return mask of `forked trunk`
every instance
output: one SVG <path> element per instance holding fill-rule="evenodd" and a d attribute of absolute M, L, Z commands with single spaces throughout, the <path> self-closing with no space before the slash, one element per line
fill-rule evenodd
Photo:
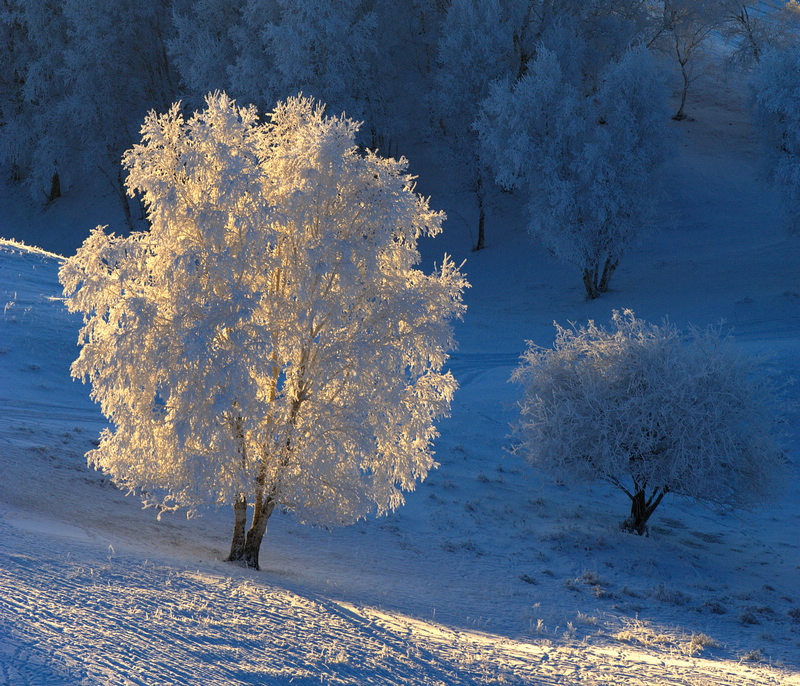
<path fill-rule="evenodd" d="M 233 536 L 231 546 L 230 553 L 227 559 L 229 561 L 238 561 L 243 559 L 245 543 L 245 533 L 247 514 L 247 502 L 245 496 L 240 496 L 235 502 L 233 506 L 235 519 Z"/>
<path fill-rule="evenodd" d="M 629 517 L 624 524 L 623 528 L 628 531 L 642 535 L 647 531 L 646 523 L 649 517 L 647 510 L 644 490 L 636 492 L 631 500 L 631 512 Z"/>
<path fill-rule="evenodd" d="M 646 488 L 641 488 L 634 493 L 631 498 L 631 515 L 622 523 L 621 528 L 626 531 L 640 535 L 644 535 L 648 533 L 647 522 L 654 511 L 668 491 L 667 487 L 662 487 L 653 491 L 649 498 L 646 497 Z"/>
<path fill-rule="evenodd" d="M 262 504 L 254 506 L 253 518 L 250 527 L 245 534 L 247 510 L 246 500 L 242 497 L 234 505 L 235 522 L 230 554 L 226 561 L 236 562 L 254 569 L 259 569 L 259 558 L 260 546 L 267 528 L 267 522 L 275 507 L 274 501 L 270 499 L 265 500 Z"/>
<path fill-rule="evenodd" d="M 604 262 L 602 272 L 599 268 L 599 261 L 590 267 L 585 267 L 582 276 L 588 300 L 595 299 L 608 290 L 610 279 L 618 265 L 619 260 L 608 257 Z"/>

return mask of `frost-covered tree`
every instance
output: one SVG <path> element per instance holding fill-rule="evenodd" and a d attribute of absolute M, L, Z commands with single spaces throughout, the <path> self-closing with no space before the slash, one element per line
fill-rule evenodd
<path fill-rule="evenodd" d="M 32 3 L 21 0 L 4 0 L 0 5 L 0 26 L 3 32 L 3 48 L 0 52 L 0 140 L 0 162 L 11 165 L 15 179 L 25 182 L 33 199 L 51 202 L 61 195 L 62 185 L 69 185 L 72 168 L 70 157 L 76 147 L 77 137 L 69 126 L 64 108 L 69 92 L 68 82 L 70 77 L 64 66 L 64 54 L 69 38 L 69 30 L 62 2 L 53 0 Z"/>
<path fill-rule="evenodd" d="M 100 168 L 118 191 L 126 212 L 129 208 L 118 172 L 121 154 L 134 141 L 136 127 L 150 107 L 166 108 L 173 99 L 171 71 L 164 51 L 171 20 L 169 2 L 145 3 L 128 0 L 70 0 L 31 2 L 4 0 L 0 8 L 0 24 L 13 27 L 13 39 L 7 51 L 0 51 L 0 69 L 14 85 L 0 91 L 0 158 L 17 166 L 17 175 L 26 181 L 34 197 L 52 200 L 77 179 Z"/>
<path fill-rule="evenodd" d="M 242 21 L 232 33 L 237 47 L 236 59 L 230 70 L 231 88 L 242 97 L 270 108 L 287 93 L 301 91 L 327 102 L 329 108 L 337 112 L 345 111 L 362 120 L 366 118 L 370 93 L 370 67 L 375 54 L 377 40 L 373 13 L 365 9 L 363 0 L 344 0 L 334 3 L 323 0 L 247 0 L 242 10 Z"/>
<path fill-rule="evenodd" d="M 428 101 L 428 95 L 433 84 L 440 27 L 447 10 L 447 3 L 427 0 L 409 0 L 399 3 L 394 0 L 369 0 L 366 4 L 374 18 L 376 39 L 370 62 L 366 65 L 368 90 L 366 102 L 367 110 L 365 120 L 370 126 L 370 144 L 372 148 L 396 156 L 400 140 L 415 137 L 425 128 L 420 126 L 420 104 Z"/>
<path fill-rule="evenodd" d="M 418 270 L 417 238 L 439 234 L 443 217 L 414 192 L 406 161 L 360 153 L 354 144 L 358 125 L 345 117 L 327 117 L 312 100 L 298 97 L 279 104 L 262 124 L 254 107 L 240 108 L 224 94 L 208 95 L 206 108 L 185 121 L 176 103 L 165 115 L 149 114 L 142 129 L 142 141 L 125 155 L 129 190 L 143 193 L 152 230 L 120 239 L 98 227 L 59 272 L 70 310 L 84 313 L 80 355 L 71 368 L 74 376 L 90 381 L 93 395 L 112 424 L 88 459 L 122 487 L 140 492 L 146 501 L 168 508 L 231 503 L 236 517 L 230 559 L 255 567 L 268 519 L 276 506 L 291 512 L 301 521 L 334 526 L 395 509 L 433 466 L 434 419 L 446 414 L 457 382 L 441 369 L 453 344 L 451 320 L 462 313 L 461 293 L 467 282 L 449 258 L 430 276 Z M 246 533 L 248 506 L 254 511 Z"/>
<path fill-rule="evenodd" d="M 128 229 L 134 229 L 121 173 L 120 160 L 123 153 L 134 141 L 139 124 L 149 109 L 165 110 L 173 100 L 175 87 L 173 72 L 166 50 L 172 20 L 170 2 L 143 3 L 138 0 L 68 0 L 64 5 L 64 13 L 70 27 L 70 39 L 63 58 L 69 76 L 69 96 L 64 104 L 66 121 L 70 128 L 80 134 L 80 142 L 72 154 L 79 169 L 99 168 L 117 194 L 127 219 Z"/>
<path fill-rule="evenodd" d="M 765 141 L 768 152 L 767 160 L 769 177 L 780 192 L 793 231 L 797 231 L 800 226 L 800 78 L 800 49 L 793 47 L 765 52 L 752 79 L 753 98 L 760 131 Z"/>
<path fill-rule="evenodd" d="M 408 93 L 423 87 L 424 82 L 417 72 L 424 67 L 432 38 L 427 34 L 437 30 L 438 8 L 423 0 L 408 0 L 400 4 L 391 0 L 350 0 L 342 2 L 257 0 L 174 0 L 174 34 L 168 50 L 181 76 L 188 102 L 199 104 L 210 89 L 227 90 L 268 110 L 286 94 L 300 91 L 327 101 L 330 111 L 345 111 L 366 123 L 359 142 L 388 154 L 391 142 L 396 146 L 401 113 L 412 112 L 418 117 L 418 103 L 409 102 Z"/>
<path fill-rule="evenodd" d="M 200 106 L 204 97 L 210 90 L 230 90 L 231 84 L 229 70 L 234 63 L 240 46 L 238 39 L 245 35 L 240 29 L 245 0 L 175 0 L 173 4 L 172 23 L 173 29 L 168 42 L 168 53 L 181 81 L 185 93 L 184 100 Z"/>
<path fill-rule="evenodd" d="M 735 45 L 731 62 L 746 64 L 759 61 L 768 40 L 766 34 L 770 23 L 766 16 L 761 13 L 760 8 L 751 3 L 741 2 L 741 0 L 727 0 L 724 4 L 723 12 L 725 23 L 725 34 Z"/>
<path fill-rule="evenodd" d="M 505 187 L 523 187 L 529 195 L 530 231 L 556 255 L 579 266 L 588 298 L 594 298 L 608 289 L 609 281 L 626 249 L 650 223 L 658 190 L 658 168 L 665 151 L 663 123 L 667 111 L 659 73 L 650 55 L 642 48 L 628 50 L 618 62 L 612 62 L 598 75 L 599 88 L 586 97 L 580 88 L 565 78 L 556 55 L 542 47 L 523 78 L 513 85 L 506 81 L 494 84 L 476 123 L 482 159 L 494 171 L 496 182 Z"/>
<path fill-rule="evenodd" d="M 689 87 L 698 77 L 705 61 L 708 40 L 714 30 L 723 26 L 725 15 L 725 3 L 718 0 L 662 0 L 659 20 L 656 24 L 655 36 L 651 39 L 650 44 L 658 46 L 675 60 L 680 70 L 682 82 L 680 104 L 672 118 L 679 121 L 686 118 L 685 108 Z"/>
<path fill-rule="evenodd" d="M 556 55 L 567 79 L 587 93 L 597 89 L 599 75 L 608 63 L 620 59 L 626 50 L 643 39 L 650 21 L 646 4 L 640 0 L 585 0 L 581 2 L 570 0 L 539 0 L 528 5 L 527 21 L 517 32 L 523 74 L 527 63 L 536 56 L 539 44 Z"/>
<path fill-rule="evenodd" d="M 641 3 L 636 0 L 618 0 L 575 3 L 565 0 L 539 0 L 515 3 L 502 0 L 451 0 L 441 24 L 437 63 L 431 100 L 434 123 L 444 137 L 450 157 L 450 163 L 469 192 L 474 193 L 478 208 L 476 250 L 485 245 L 485 206 L 491 190 L 490 177 L 478 154 L 479 143 L 473 124 L 493 82 L 506 80 L 512 82 L 524 76 L 542 47 L 556 55 L 566 73 L 563 77 L 586 94 L 595 90 L 603 65 L 620 57 L 631 44 L 640 29 Z"/>
<path fill-rule="evenodd" d="M 485 246 L 485 218 L 486 184 L 484 168 L 477 155 L 478 140 L 472 125 L 481 102 L 486 96 L 491 82 L 517 70 L 515 58 L 514 29 L 506 5 L 499 0 L 453 0 L 442 23 L 435 86 L 432 100 L 434 117 L 444 136 L 450 157 L 450 164 L 456 169 L 468 191 L 475 194 L 478 207 L 477 237 L 474 247 L 477 251 Z"/>
<path fill-rule="evenodd" d="M 287 93 L 301 91 L 325 101 L 331 111 L 343 111 L 365 122 L 358 141 L 385 154 L 397 149 L 399 132 L 406 123 L 418 130 L 419 102 L 407 96 L 414 91 L 421 100 L 428 84 L 427 78 L 443 5 L 425 0 L 350 0 L 342 2 L 267 0 L 174 0 L 174 34 L 168 50 L 179 72 L 188 103 L 200 102 L 209 89 L 223 89 L 268 109 Z"/>
<path fill-rule="evenodd" d="M 733 46 L 731 63 L 748 66 L 759 62 L 763 52 L 776 48 L 786 47 L 795 42 L 800 28 L 800 4 L 795 0 L 768 5 L 760 2 L 744 2 L 740 0 L 722 0 L 723 33 Z"/>
<path fill-rule="evenodd" d="M 382 52 L 388 43 L 393 60 L 397 59 L 414 74 L 429 75 L 434 68 L 441 23 L 444 19 L 450 4 L 449 0 L 409 0 L 399 3 L 394 0 L 368 0 L 367 4 L 375 14 L 378 35 L 381 39 L 379 48 Z M 384 63 L 382 59 L 379 68 L 384 71 L 401 75 L 394 71 L 395 65 Z M 400 91 L 397 95 L 407 94 L 407 91 Z"/>
<path fill-rule="evenodd" d="M 693 330 L 685 337 L 671 324 L 652 325 L 636 319 L 631 311 L 614 312 L 610 331 L 593 323 L 566 329 L 556 324 L 557 334 L 553 349 L 543 349 L 531 343 L 512 379 L 524 387 L 520 419 L 516 427 L 517 451 L 537 466 L 566 479 L 602 479 L 623 491 L 631 500 L 630 516 L 622 527 L 638 534 L 646 533 L 648 520 L 667 492 L 715 503 L 738 505 L 766 498 L 780 472 L 783 458 L 772 437 L 773 422 L 767 405 L 768 393 L 749 362 L 739 354 L 717 328 Z"/>

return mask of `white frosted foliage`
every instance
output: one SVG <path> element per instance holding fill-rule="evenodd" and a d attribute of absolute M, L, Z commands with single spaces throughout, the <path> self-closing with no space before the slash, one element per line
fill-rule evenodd
<path fill-rule="evenodd" d="M 756 70 L 752 83 L 754 101 L 761 135 L 767 146 L 767 163 L 770 179 L 778 190 L 794 231 L 800 230 L 800 83 L 797 76 L 800 69 L 800 49 L 795 47 L 770 50 L 764 55 Z"/>
<path fill-rule="evenodd" d="M 513 85 L 507 81 L 496 82 L 484 102 L 475 125 L 478 132 L 482 159 L 491 168 L 499 185 L 524 188 L 529 198 L 530 231 L 556 255 L 580 267 L 589 298 L 607 289 L 610 277 L 627 248 L 651 224 L 658 195 L 658 168 L 665 151 L 663 127 L 665 111 L 664 94 L 656 67 L 644 48 L 628 50 L 619 61 L 609 63 L 600 74 L 598 90 L 587 96 L 565 76 L 556 54 L 542 47 L 525 75 Z"/>
<path fill-rule="evenodd" d="M 254 108 L 239 107 L 224 94 L 208 95 L 205 109 L 185 120 L 177 103 L 165 114 L 149 114 L 142 129 L 142 142 L 125 155 L 129 190 L 144 194 L 152 230 L 122 239 L 98 227 L 59 272 L 70 310 L 84 313 L 80 355 L 71 368 L 74 376 L 90 381 L 93 395 L 112 424 L 88 459 L 122 485 L 165 507 L 231 503 L 240 498 L 266 498 L 303 520 L 334 525 L 394 509 L 433 466 L 434 419 L 446 415 L 457 382 L 442 369 L 453 343 L 451 320 L 461 315 L 465 278 L 447 256 L 432 275 L 418 270 L 417 238 L 439 234 L 444 217 L 415 192 L 404 161 L 358 152 L 353 139 L 359 126 L 345 117 L 326 117 L 320 105 L 300 96 L 279 104 L 262 124 Z"/>
<path fill-rule="evenodd" d="M 610 330 L 594 324 L 564 328 L 556 324 L 557 334 L 553 349 L 540 348 L 531 343 L 512 379 L 523 386 L 517 450 L 536 465 L 565 479 L 602 479 L 625 491 L 632 500 L 640 493 L 656 505 L 664 493 L 671 492 L 711 502 L 736 505 L 763 499 L 772 491 L 783 460 L 772 436 L 773 422 L 768 407 L 768 391 L 749 362 L 738 354 L 718 329 L 693 330 L 685 337 L 671 324 L 652 325 L 635 318 L 631 311 L 615 312 Z"/>
<path fill-rule="evenodd" d="M 367 9 L 367 5 L 356 0 L 342 0 L 332 3 L 321 0 L 276 0 L 268 4 L 258 0 L 247 0 L 241 5 L 242 22 L 231 31 L 237 57 L 228 69 L 232 89 L 245 95 L 253 101 L 271 107 L 284 93 L 301 91 L 324 100 L 333 112 L 347 111 L 352 116 L 361 119 L 368 113 L 373 84 L 371 64 L 376 58 L 377 39 L 374 14 Z"/>

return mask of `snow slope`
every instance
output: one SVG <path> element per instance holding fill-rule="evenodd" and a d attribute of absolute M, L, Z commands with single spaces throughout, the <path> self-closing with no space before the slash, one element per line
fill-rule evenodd
<path fill-rule="evenodd" d="M 465 264 L 472 286 L 451 367 L 462 385 L 436 447 L 440 468 L 390 517 L 328 532 L 299 526 L 284 515 L 275 514 L 262 549 L 262 572 L 245 571 L 220 561 L 227 549 L 232 517 L 227 510 L 205 512 L 201 518 L 157 517 L 86 467 L 83 455 L 104 424 L 86 389 L 68 378 L 79 323 L 59 303 L 58 257 L 10 242 L 0 242 L 0 608 L 0 684 L 240 684 L 305 683 L 380 684 L 800 684 L 800 447 L 797 379 L 800 363 L 800 238 L 785 233 L 775 198 L 758 178 L 758 154 L 739 92 L 720 81 L 691 112 L 696 122 L 669 123 L 675 151 L 667 170 L 661 227 L 622 262 L 607 296 L 588 304 L 578 275 L 527 240 L 519 197 L 500 195 L 489 217 L 486 251 L 469 253 L 470 200 L 419 154 L 420 189 L 451 216 L 445 236 L 422 246 L 427 265 L 448 251 Z M 604 486 L 555 484 L 506 451 L 517 389 L 506 382 L 528 338 L 547 346 L 553 339 L 552 321 L 607 320 L 612 308 L 630 307 L 642 318 L 703 325 L 724 318 L 748 352 L 765 356 L 765 368 L 782 388 L 790 464 L 786 487 L 769 506 L 752 512 L 729 511 L 668 497 L 654 516 L 648 539 L 619 532 L 627 500 Z M 65 245 L 80 238 L 59 226 L 79 226 L 83 203 L 68 199 L 29 222 L 48 229 Z M 0 233 L 61 250 L 44 232 L 17 230 L 27 211 L 8 194 L 13 210 L 0 217 Z"/>

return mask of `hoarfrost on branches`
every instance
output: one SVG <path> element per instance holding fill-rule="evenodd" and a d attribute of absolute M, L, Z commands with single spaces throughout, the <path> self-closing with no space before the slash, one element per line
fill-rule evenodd
<path fill-rule="evenodd" d="M 776 3 L 769 7 L 757 2 L 744 2 L 740 0 L 723 0 L 722 7 L 724 36 L 734 45 L 730 60 L 735 65 L 748 66 L 759 62 L 763 54 L 771 49 L 789 47 L 796 39 L 797 31 L 800 26 L 800 6 L 796 0 L 792 0 Z"/>
<path fill-rule="evenodd" d="M 345 111 L 362 120 L 366 117 L 371 90 L 370 65 L 375 58 L 377 41 L 374 14 L 357 0 L 342 0 L 334 4 L 323 0 L 277 0 L 269 4 L 257 0 L 245 0 L 242 9 L 242 22 L 231 31 L 237 48 L 235 60 L 229 68 L 231 88 L 251 101 L 270 108 L 283 93 L 300 91 L 321 99 L 335 112 Z"/>
<path fill-rule="evenodd" d="M 781 195 L 793 231 L 800 229 L 800 82 L 797 77 L 800 69 L 800 50 L 796 47 L 771 50 L 764 54 L 756 70 L 752 83 L 754 103 L 761 133 L 767 147 L 767 165 L 769 176 Z"/>
<path fill-rule="evenodd" d="M 680 70 L 682 82 L 680 105 L 672 118 L 679 121 L 687 118 L 685 107 L 689 87 L 700 75 L 707 58 L 709 38 L 723 23 L 725 5 L 715 0 L 664 0 L 661 4 L 661 16 L 655 36 L 650 40 L 651 44 L 660 46 L 665 53 L 675 59 Z"/>
<path fill-rule="evenodd" d="M 513 85 L 507 81 L 495 82 L 475 124 L 480 139 L 482 160 L 493 170 L 498 183 L 507 187 L 523 187 L 529 194 L 530 231 L 559 257 L 580 267 L 587 296 L 592 299 L 608 289 L 610 279 L 626 249 L 651 222 L 658 193 L 658 167 L 665 153 L 663 123 L 666 107 L 658 71 L 650 55 L 642 48 L 628 50 L 618 62 L 611 62 L 600 76 L 600 88 L 589 96 L 565 78 L 559 60 L 553 52 L 541 47 L 525 76 Z"/>
<path fill-rule="evenodd" d="M 0 162 L 4 159 L 16 165 L 15 174 L 26 181 L 34 197 L 53 200 L 89 170 L 101 169 L 121 198 L 130 229 L 133 223 L 119 172 L 119 156 L 130 145 L 134 130 L 149 108 L 164 108 L 173 100 L 173 74 L 164 50 L 170 26 L 169 3 L 144 3 L 125 0 L 110 3 L 93 0 L 73 0 L 30 2 L 11 0 L 0 5 L 0 24 L 12 32 L 7 50 L 0 51 L 0 68 L 12 78 L 0 87 Z"/>
<path fill-rule="evenodd" d="M 530 344 L 511 380 L 523 385 L 520 420 L 515 428 L 518 439 L 516 449 L 532 463 L 563 478 L 603 479 L 626 493 L 631 501 L 631 514 L 623 527 L 640 534 L 646 532 L 646 522 L 667 492 L 711 502 L 738 505 L 767 498 L 771 493 L 784 460 L 773 438 L 774 421 L 770 413 L 768 388 L 757 376 L 752 364 L 738 353 L 718 329 L 692 330 L 684 337 L 672 324 L 652 325 L 635 318 L 631 311 L 614 312 L 610 331 L 594 323 L 565 329 L 556 323 L 557 335 L 552 350 Z"/>
<path fill-rule="evenodd" d="M 477 155 L 478 139 L 471 125 L 492 81 L 519 69 L 518 60 L 515 54 L 514 25 L 508 8 L 497 0 L 453 0 L 442 23 L 434 91 L 431 98 L 434 116 L 447 143 L 451 164 L 462 169 L 466 190 L 475 194 L 478 206 L 478 224 L 474 249 L 479 250 L 485 247 L 486 172 Z"/>
<path fill-rule="evenodd" d="M 165 114 L 150 113 L 142 128 L 142 142 L 125 154 L 129 191 L 144 194 L 152 230 L 120 238 L 98 227 L 60 271 L 69 309 L 84 313 L 80 355 L 71 368 L 74 376 L 90 381 L 93 395 L 112 424 L 88 459 L 120 484 L 165 507 L 194 507 L 200 503 L 233 504 L 236 518 L 231 557 L 257 567 L 260 542 L 274 506 L 292 511 L 301 521 L 334 525 L 393 510 L 433 466 L 434 420 L 446 414 L 457 382 L 441 369 L 453 344 L 451 320 L 462 313 L 461 293 L 468 283 L 447 256 L 433 275 L 418 271 L 417 238 L 439 234 L 444 216 L 415 193 L 406 162 L 358 152 L 354 142 L 358 125 L 345 117 L 325 117 L 322 106 L 303 96 L 281 102 L 261 125 L 254 107 L 239 107 L 223 93 L 208 95 L 205 109 L 185 120 L 177 103 Z M 250 532 L 243 534 L 248 503 L 255 509 Z"/>

